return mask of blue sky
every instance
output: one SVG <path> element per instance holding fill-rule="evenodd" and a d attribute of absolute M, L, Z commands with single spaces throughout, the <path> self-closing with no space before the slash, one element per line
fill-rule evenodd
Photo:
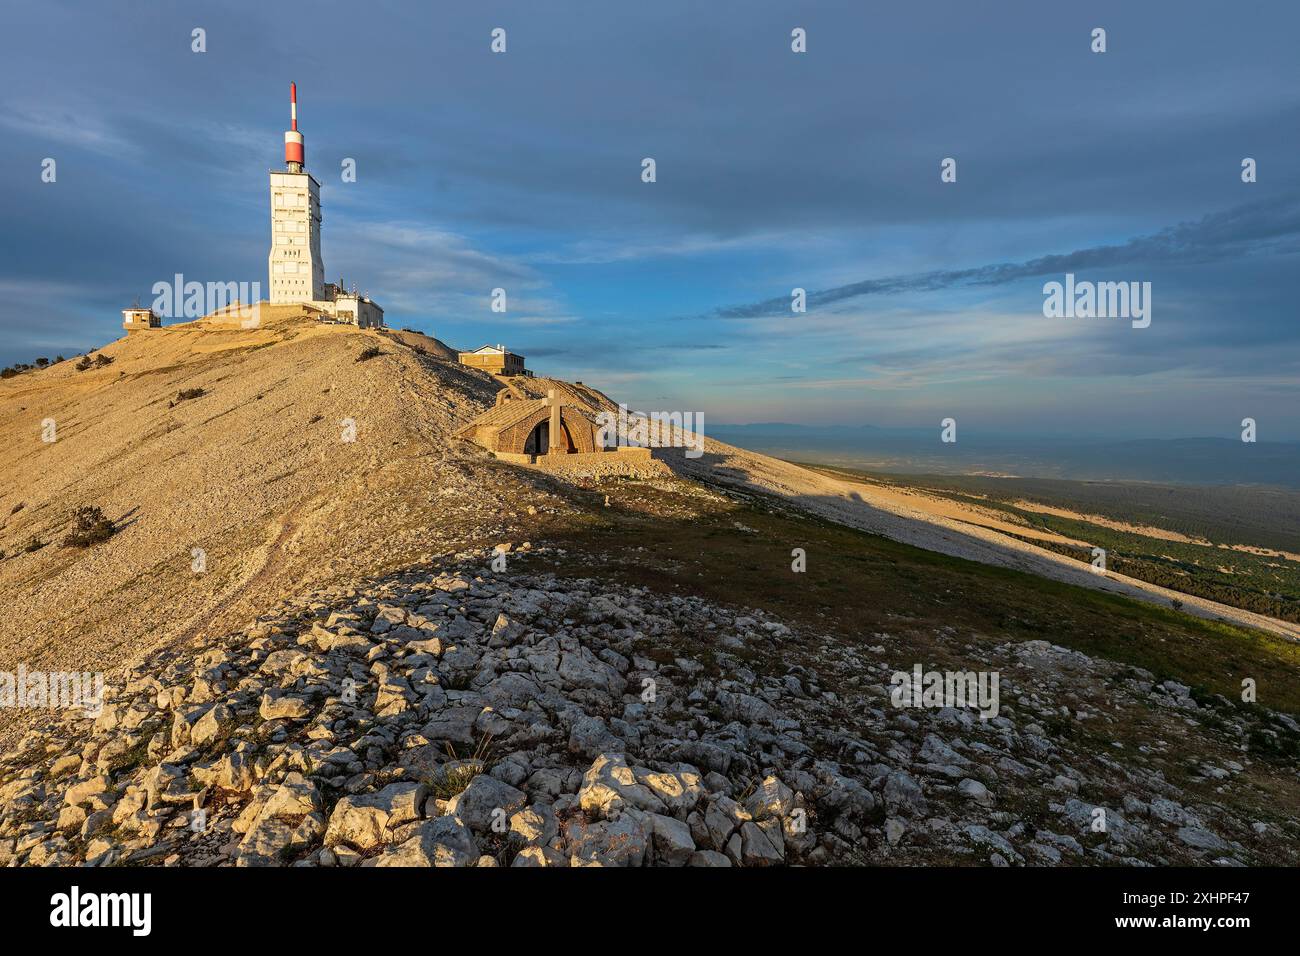
<path fill-rule="evenodd" d="M 917 3 L 717 2 L 301 3 L 302 33 L 280 27 L 284 5 L 8 2 L 0 15 L 0 357 L 5 363 L 95 347 L 118 336 L 121 309 L 176 272 L 200 281 L 266 281 L 268 169 L 280 166 L 290 80 L 297 81 L 309 168 L 322 183 L 326 277 L 354 281 L 383 305 L 390 325 L 419 327 L 462 349 L 500 340 L 540 372 L 591 382 L 635 407 L 698 410 L 711 420 L 927 426 L 954 415 L 967 430 L 1112 437 L 1236 436 L 1243 416 L 1258 419 L 1261 439 L 1300 439 L 1300 60 L 1294 50 L 1300 11 L 1293 3 Z M 1143 330 L 1121 320 L 1044 318 L 1042 284 L 1069 271 L 1083 279 L 1152 282 L 1153 324 Z M 809 290 L 808 313 L 789 312 L 791 288 Z M 807 29 L 808 53 L 790 52 L 791 28 Z M 492 288 L 508 290 L 508 313 L 489 311 Z M 957 158 L 958 182 L 940 183 L 942 158 Z M 507 29 L 507 53 L 489 51 L 492 28 Z M 1107 29 L 1107 53 L 1089 51 L 1092 28 Z M 1258 183 L 1240 182 L 1245 156 L 1258 160 Z M 57 159 L 57 183 L 40 182 L 42 158 Z M 656 159 L 658 182 L 641 182 L 641 159 Z M 190 52 L 193 28 L 206 29 L 207 53 Z M 356 159 L 357 182 L 341 182 L 343 158 Z"/>

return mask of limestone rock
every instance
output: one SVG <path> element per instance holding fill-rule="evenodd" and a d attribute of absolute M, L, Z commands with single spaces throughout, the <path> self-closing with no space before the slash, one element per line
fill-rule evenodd
<path fill-rule="evenodd" d="M 759 823 L 747 822 L 742 825 L 740 831 L 742 842 L 742 859 L 745 866 L 762 866 L 777 865 L 784 862 L 785 850 L 780 821 L 770 819 Z"/>
<path fill-rule="evenodd" d="M 416 828 L 415 835 L 398 845 L 385 850 L 373 865 L 381 867 L 463 867 L 476 865 L 480 853 L 468 828 L 451 816 L 441 816 L 422 823 Z"/>
<path fill-rule="evenodd" d="M 579 804 L 584 811 L 599 816 L 608 817 L 628 807 L 655 813 L 663 812 L 665 808 L 662 802 L 649 788 L 637 782 L 635 775 L 621 754 L 603 754 L 597 757 L 585 774 L 578 795 Z"/>
<path fill-rule="evenodd" d="M 761 821 L 773 818 L 783 818 L 789 815 L 794 806 L 794 793 L 775 776 L 768 776 L 744 804 L 753 821 Z"/>
<path fill-rule="evenodd" d="M 577 821 L 569 823 L 566 834 L 571 866 L 640 866 L 644 862 L 650 837 L 646 816 L 634 810 L 624 810 L 615 820 L 603 820 L 592 823 Z"/>
<path fill-rule="evenodd" d="M 448 801 L 447 814 L 455 817 L 477 834 L 493 830 L 495 822 L 500 820 L 498 832 L 503 832 L 512 813 L 526 805 L 527 799 L 523 792 L 489 775 L 479 774 L 472 779 L 468 787 Z"/>
<path fill-rule="evenodd" d="M 390 841 L 393 831 L 403 824 L 419 819 L 427 789 L 424 785 L 411 782 L 393 783 L 374 794 L 345 797 L 338 802 L 330 816 L 324 842 L 329 846 L 346 843 L 357 849 L 365 851 Z"/>
<path fill-rule="evenodd" d="M 904 771 L 893 771 L 886 779 L 883 793 L 886 803 L 890 808 L 917 815 L 925 815 L 927 808 L 927 802 L 917 781 Z"/>
<path fill-rule="evenodd" d="M 672 817 L 656 814 L 650 814 L 653 844 L 656 860 L 663 865 L 672 866 L 684 866 L 695 851 L 695 846 L 689 826 L 685 823 Z"/>
<path fill-rule="evenodd" d="M 550 806 L 546 804 L 535 804 L 513 814 L 509 819 L 510 840 L 514 843 L 529 845 L 546 845 L 558 834 L 558 822 Z"/>
<path fill-rule="evenodd" d="M 300 719 L 307 716 L 311 709 L 307 702 L 298 697 L 285 694 L 267 692 L 263 695 L 259 709 L 260 716 L 265 720 L 282 719 Z"/>

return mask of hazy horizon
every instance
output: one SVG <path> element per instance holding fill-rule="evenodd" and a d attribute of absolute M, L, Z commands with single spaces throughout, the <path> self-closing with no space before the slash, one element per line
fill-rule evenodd
<path fill-rule="evenodd" d="M 938 428 L 886 428 L 842 426 L 821 427 L 776 423 L 741 425 L 705 422 L 705 432 L 711 437 L 742 448 L 788 460 L 904 475 L 943 474 L 951 475 L 992 474 L 1028 478 L 1068 478 L 1082 481 L 1151 482 L 1204 485 L 1263 485 L 1300 489 L 1300 441 L 1242 443 L 1239 438 L 1204 436 L 1197 437 L 1117 439 L 1099 436 L 958 433 L 958 441 L 947 445 L 940 440 Z"/>

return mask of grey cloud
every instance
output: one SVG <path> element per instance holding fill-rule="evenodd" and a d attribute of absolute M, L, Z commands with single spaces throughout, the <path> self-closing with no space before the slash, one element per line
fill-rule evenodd
<path fill-rule="evenodd" d="M 1002 263 L 957 270 L 942 270 L 872 279 L 808 293 L 807 304 L 810 309 L 862 297 L 938 291 L 966 286 L 997 286 L 1031 278 L 1086 270 L 1166 263 L 1197 264 L 1251 256 L 1293 255 L 1300 251 L 1300 197 L 1293 194 L 1280 203 L 1251 203 L 1208 215 L 1194 221 L 1181 223 L 1119 245 L 1107 245 L 1040 257 L 1020 263 Z M 789 314 L 791 299 L 785 295 L 760 302 L 715 310 L 711 317 L 726 319 L 742 319 Z"/>

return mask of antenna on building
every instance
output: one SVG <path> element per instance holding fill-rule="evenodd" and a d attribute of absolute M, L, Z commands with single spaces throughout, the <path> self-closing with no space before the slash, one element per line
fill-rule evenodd
<path fill-rule="evenodd" d="M 285 161 L 289 171 L 296 173 L 302 172 L 305 161 L 305 145 L 303 135 L 298 131 L 297 114 L 296 83 L 291 81 L 291 129 L 285 132 Z"/>

